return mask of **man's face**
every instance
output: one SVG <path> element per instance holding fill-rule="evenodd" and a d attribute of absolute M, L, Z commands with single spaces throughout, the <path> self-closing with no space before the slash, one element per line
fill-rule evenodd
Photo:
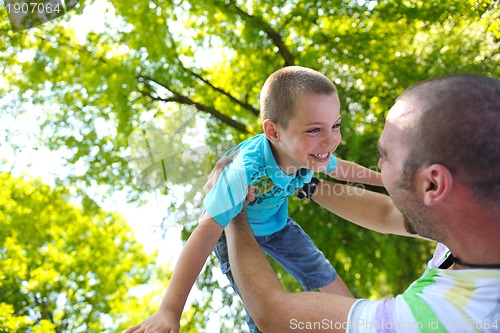
<path fill-rule="evenodd" d="M 436 229 L 437 225 L 429 210 L 418 196 L 417 190 L 419 185 L 418 170 L 411 170 L 407 167 L 406 162 L 411 156 L 411 128 L 417 126 L 416 121 L 416 113 L 410 112 L 409 105 L 403 101 L 398 101 L 390 111 L 389 111 L 384 129 L 378 142 L 378 148 L 380 157 L 378 165 L 381 170 L 381 176 L 384 184 L 396 207 L 400 210 L 404 217 L 406 230 L 410 233 L 433 239 L 439 234 Z"/>
<path fill-rule="evenodd" d="M 296 115 L 289 121 L 287 129 L 279 128 L 279 146 L 280 154 L 278 163 L 283 167 L 307 168 L 317 172 L 325 170 L 328 165 L 330 155 L 337 147 L 341 140 L 340 123 L 340 103 L 337 95 L 309 94 L 303 96 L 299 100 L 296 106 Z"/>

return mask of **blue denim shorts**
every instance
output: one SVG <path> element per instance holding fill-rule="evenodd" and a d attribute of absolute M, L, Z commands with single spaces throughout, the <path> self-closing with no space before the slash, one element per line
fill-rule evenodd
<path fill-rule="evenodd" d="M 308 291 L 317 289 L 328 285 L 335 280 L 337 275 L 334 268 L 319 249 L 314 244 L 310 238 L 295 221 L 289 218 L 284 228 L 277 232 L 267 236 L 257 236 L 255 237 L 261 248 L 274 259 L 291 275 L 301 284 L 304 290 Z M 224 274 L 230 275 L 230 266 L 228 258 L 227 245 L 224 232 L 215 247 L 214 251 L 220 263 L 221 269 Z M 233 288 L 238 291 L 232 280 L 232 276 L 228 276 Z"/>

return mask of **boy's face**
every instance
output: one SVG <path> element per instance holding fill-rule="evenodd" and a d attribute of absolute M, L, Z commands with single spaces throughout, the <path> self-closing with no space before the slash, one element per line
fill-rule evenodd
<path fill-rule="evenodd" d="M 340 104 L 338 95 L 308 94 L 301 97 L 296 106 L 296 114 L 289 122 L 286 130 L 278 125 L 278 164 L 285 169 L 285 173 L 287 167 L 298 168 L 307 168 L 316 172 L 323 171 L 327 168 L 331 153 L 336 149 L 341 140 L 340 123 L 341 123 L 340 112 Z"/>

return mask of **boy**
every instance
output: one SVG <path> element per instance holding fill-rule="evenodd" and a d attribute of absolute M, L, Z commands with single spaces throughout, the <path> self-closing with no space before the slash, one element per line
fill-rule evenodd
<path fill-rule="evenodd" d="M 341 140 L 340 125 L 340 104 L 336 89 L 332 82 L 320 73 L 307 68 L 293 66 L 281 69 L 271 75 L 266 81 L 261 92 L 261 110 L 264 133 L 243 142 L 234 149 L 237 154 L 204 199 L 205 212 L 200 222 L 186 243 L 175 268 L 168 288 L 158 312 L 143 323 L 132 328 L 126 332 L 178 332 L 182 310 L 190 290 L 213 247 L 223 270 L 237 292 L 236 286 L 233 281 L 227 256 L 224 228 L 242 209 L 247 193 L 247 187 L 252 186 L 255 192 L 255 200 L 245 208 L 253 232 L 262 248 L 275 259 L 295 278 L 300 282 L 305 290 L 319 290 L 346 296 L 352 296 L 334 269 L 301 228 L 288 215 L 288 197 L 294 194 L 296 189 L 311 181 L 313 172 L 324 172 L 337 179 L 382 186 L 379 174 L 356 164 L 335 158 L 331 153 L 336 149 Z M 260 332 L 247 313 L 247 322 L 251 332 Z"/>

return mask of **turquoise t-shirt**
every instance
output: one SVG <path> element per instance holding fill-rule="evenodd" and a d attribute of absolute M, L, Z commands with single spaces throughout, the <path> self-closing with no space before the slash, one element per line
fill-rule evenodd
<path fill-rule="evenodd" d="M 272 234 L 280 230 L 285 226 L 288 216 L 288 197 L 294 194 L 296 189 L 311 181 L 313 173 L 310 169 L 301 168 L 295 175 L 286 175 L 278 165 L 273 155 L 269 141 L 264 134 L 260 134 L 241 143 L 231 151 L 238 150 L 238 154 L 230 165 L 224 169 L 218 181 L 204 199 L 204 205 L 206 210 L 215 221 L 224 227 L 241 211 L 248 187 L 254 185 L 256 198 L 246 209 L 248 221 L 255 236 L 263 236 Z M 333 172 L 337 166 L 337 160 L 332 154 L 326 172 Z"/>
<path fill-rule="evenodd" d="M 361 332 L 366 333 L 393 332 L 418 333 L 437 332 L 441 333 L 468 332 L 500 332 L 500 269 L 480 269 L 450 270 L 438 268 L 449 254 L 449 250 L 442 244 L 438 244 L 434 257 L 429 262 L 428 268 L 421 278 L 412 283 L 408 289 L 402 294 L 390 299 L 378 300 L 359 299 L 350 309 L 347 327 L 347 333 Z"/>

